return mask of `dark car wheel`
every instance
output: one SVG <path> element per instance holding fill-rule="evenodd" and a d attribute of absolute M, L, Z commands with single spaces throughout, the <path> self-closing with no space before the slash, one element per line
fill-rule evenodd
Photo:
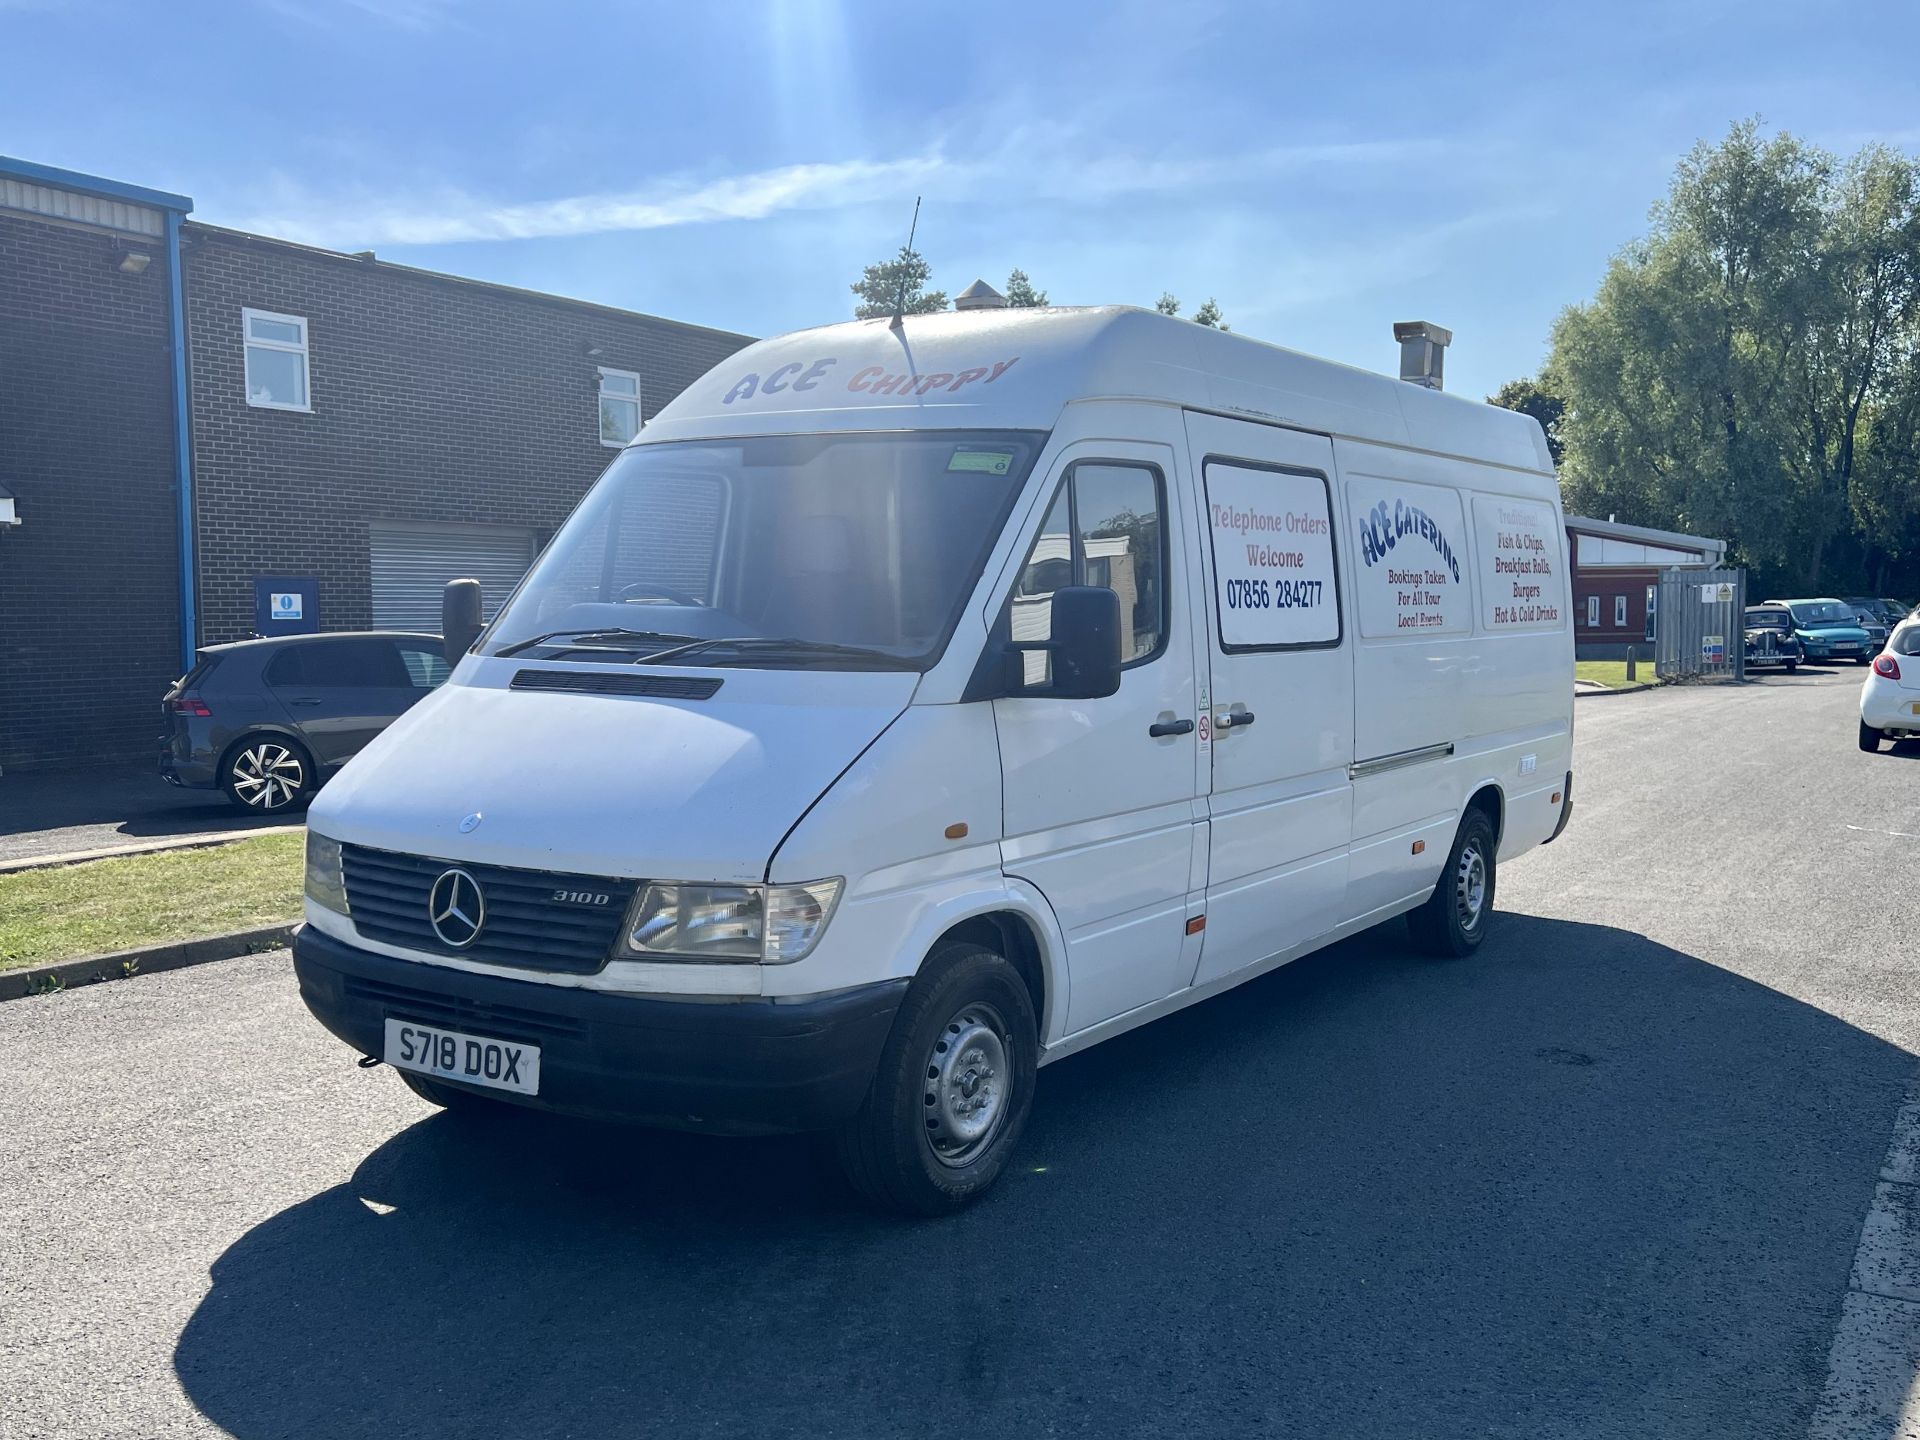
<path fill-rule="evenodd" d="M 292 809 L 309 798 L 314 787 L 311 760 L 297 743 L 279 736 L 259 734 L 246 737 L 230 749 L 222 765 L 221 784 L 233 805 L 251 814 L 278 814 Z"/>
<path fill-rule="evenodd" d="M 1862 720 L 1859 724 L 1859 748 L 1863 751 L 1869 753 L 1877 753 L 1883 737 L 1882 732 L 1876 728 L 1869 726 Z"/>
<path fill-rule="evenodd" d="M 1031 1105 L 1038 1060 L 1038 1028 L 1027 984 L 1007 958 L 986 947 L 964 943 L 945 946 L 929 958 L 901 1004 L 865 1102 L 836 1138 L 839 1159 L 849 1182 L 871 1202 L 906 1214 L 932 1216 L 953 1212 L 983 1194 L 1001 1174 L 1021 1134 Z"/>
<path fill-rule="evenodd" d="M 1416 945 L 1427 953 L 1444 958 L 1462 958 L 1476 950 L 1484 938 L 1495 897 L 1496 882 L 1495 859 L 1496 842 L 1492 824 L 1483 811 L 1471 808 L 1463 819 L 1445 867 L 1431 898 L 1407 916 L 1409 931 Z"/>

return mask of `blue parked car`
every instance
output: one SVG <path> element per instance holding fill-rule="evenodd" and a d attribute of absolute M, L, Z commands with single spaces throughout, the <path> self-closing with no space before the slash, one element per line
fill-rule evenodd
<path fill-rule="evenodd" d="M 1809 663 L 1843 660 L 1865 665 L 1871 663 L 1877 650 L 1868 633 L 1858 622 L 1852 606 L 1839 599 L 1829 597 L 1766 602 L 1785 607 L 1793 619 L 1795 636 L 1801 643 L 1805 659 Z"/>

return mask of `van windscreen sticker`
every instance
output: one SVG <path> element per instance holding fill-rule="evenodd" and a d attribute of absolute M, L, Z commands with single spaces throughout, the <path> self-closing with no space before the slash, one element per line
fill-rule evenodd
<path fill-rule="evenodd" d="M 1358 475 L 1347 482 L 1348 504 L 1359 562 L 1353 573 L 1361 634 L 1369 639 L 1464 633 L 1471 629 L 1471 605 L 1463 567 L 1467 562 L 1466 533 L 1459 493 L 1430 485 Z"/>
<path fill-rule="evenodd" d="M 909 362 L 899 371 L 872 364 L 846 374 L 840 357 L 829 356 L 807 361 L 787 362 L 763 374 L 750 371 L 739 375 L 721 397 L 724 406 L 752 400 L 774 400 L 776 404 L 787 402 L 793 395 L 807 395 L 801 405 L 846 404 L 877 400 L 899 400 L 964 392 L 970 387 L 992 385 L 1018 363 L 1019 355 L 946 371 L 919 371 Z M 822 390 L 835 398 L 810 394 Z"/>
<path fill-rule="evenodd" d="M 949 473 L 962 472 L 1006 476 L 1011 468 L 1015 452 L 1009 449 L 992 449 L 964 444 L 956 445 L 946 468 Z"/>
<path fill-rule="evenodd" d="M 1252 468 L 1210 461 L 1205 468 L 1220 641 L 1228 649 L 1335 644 L 1340 636 L 1330 511 L 1325 480 L 1320 475 Z"/>
<path fill-rule="evenodd" d="M 1484 629 L 1499 630 L 1526 627 L 1565 626 L 1567 618 L 1564 537 L 1551 506 L 1541 502 L 1480 494 L 1473 499 L 1478 561 L 1481 575 L 1481 621 Z"/>

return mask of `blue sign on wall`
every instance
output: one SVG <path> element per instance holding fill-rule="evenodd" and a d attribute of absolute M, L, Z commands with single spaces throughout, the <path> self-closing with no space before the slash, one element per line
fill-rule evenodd
<path fill-rule="evenodd" d="M 254 581 L 256 608 L 255 631 L 262 636 L 318 633 L 320 620 L 317 579 L 295 577 L 259 577 Z"/>

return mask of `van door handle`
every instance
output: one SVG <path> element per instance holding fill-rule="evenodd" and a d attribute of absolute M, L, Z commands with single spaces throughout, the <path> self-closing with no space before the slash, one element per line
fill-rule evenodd
<path fill-rule="evenodd" d="M 290 703 L 295 706 L 308 707 L 318 706 L 322 703 L 321 699 L 314 697 L 297 697 L 292 699 Z"/>
<path fill-rule="evenodd" d="M 1215 718 L 1215 731 L 1223 731 L 1235 728 L 1244 728 L 1253 724 L 1256 716 L 1250 709 L 1225 713 Z"/>
<path fill-rule="evenodd" d="M 1154 738 L 1159 738 L 1189 734 L 1195 729 L 1195 722 L 1190 719 L 1179 719 L 1171 721 L 1155 721 L 1149 728 L 1149 735 Z"/>

